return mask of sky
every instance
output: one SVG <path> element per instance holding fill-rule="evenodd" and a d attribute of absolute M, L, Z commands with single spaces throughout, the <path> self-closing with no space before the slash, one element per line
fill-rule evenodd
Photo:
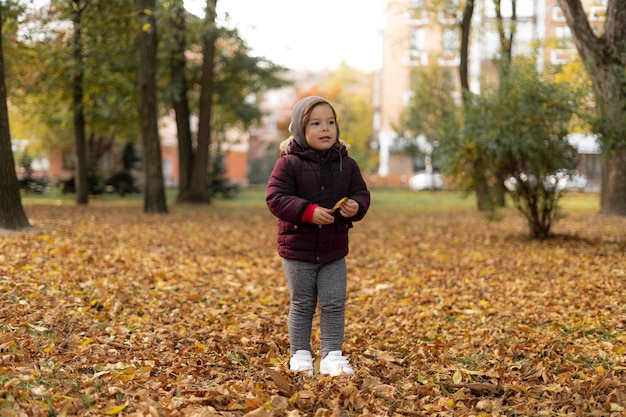
<path fill-rule="evenodd" d="M 355 68 L 365 71 L 372 71 L 382 67 L 382 39 L 381 30 L 383 26 L 384 8 L 384 0 L 218 0 L 218 19 L 221 24 L 238 28 L 240 35 L 249 45 L 254 55 L 264 57 L 275 63 L 289 68 L 314 70 L 338 68 L 342 61 Z M 185 7 L 196 15 L 203 16 L 207 0 L 185 0 Z M 224 20 L 227 14 L 230 20 Z"/>

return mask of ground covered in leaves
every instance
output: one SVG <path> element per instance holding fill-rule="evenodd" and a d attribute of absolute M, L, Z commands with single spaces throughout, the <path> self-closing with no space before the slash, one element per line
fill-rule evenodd
<path fill-rule="evenodd" d="M 0 237 L 0 416 L 301 416 L 405 415 L 410 416 L 626 416 L 626 220 L 575 212 L 554 225 L 556 238 L 541 242 L 528 240 L 522 219 L 512 210 L 504 210 L 497 222 L 469 208 L 396 208 L 376 199 L 367 218 L 352 229 L 345 353 L 357 371 L 355 377 L 306 377 L 288 372 L 287 292 L 275 248 L 275 221 L 263 204 L 216 203 L 209 207 L 170 207 L 170 215 L 144 215 L 139 205 L 92 204 L 88 207 L 41 205 L 26 205 L 27 214 L 37 230 Z M 314 347 L 319 349 L 319 333 L 314 334 Z"/>

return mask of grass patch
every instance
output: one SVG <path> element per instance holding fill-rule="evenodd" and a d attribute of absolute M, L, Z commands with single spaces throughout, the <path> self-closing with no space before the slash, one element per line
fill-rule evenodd
<path fill-rule="evenodd" d="M 371 208 L 374 212 L 393 210 L 400 212 L 419 212 L 426 213 L 449 212 L 477 212 L 475 195 L 457 191 L 423 191 L 417 192 L 401 189 L 371 189 Z M 232 198 L 215 197 L 209 205 L 183 204 L 176 203 L 178 189 L 166 189 L 166 195 L 169 212 L 178 213 L 205 209 L 230 211 L 265 207 L 265 187 L 259 186 L 244 189 L 240 191 Z M 599 194 L 587 193 L 566 193 L 560 201 L 561 214 L 565 216 L 572 215 L 585 215 L 598 213 L 599 207 Z M 122 197 L 117 194 L 104 194 L 89 196 L 89 206 L 98 207 L 136 207 L 141 210 L 143 203 L 143 194 L 130 194 Z M 58 190 L 54 189 L 42 194 L 24 193 L 22 199 L 24 205 L 35 205 L 76 206 L 75 194 L 63 194 Z M 497 221 L 502 219 L 501 211 L 516 210 L 510 202 L 507 207 L 485 215 L 488 220 Z"/>

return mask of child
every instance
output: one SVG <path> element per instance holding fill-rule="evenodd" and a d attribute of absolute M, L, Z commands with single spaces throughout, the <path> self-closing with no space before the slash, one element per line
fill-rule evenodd
<path fill-rule="evenodd" d="M 290 369 L 294 371 L 306 371 L 309 375 L 313 374 L 311 340 L 312 322 L 318 300 L 320 305 L 321 351 L 320 373 L 330 375 L 353 375 L 354 371 L 342 353 L 343 344 L 347 277 L 345 257 L 348 253 L 348 233 L 353 221 L 361 220 L 369 209 L 370 194 L 355 160 L 348 156 L 346 144 L 338 139 L 340 131 L 335 110 L 323 97 L 309 96 L 297 102 L 292 111 L 292 119 L 289 128 L 292 136 L 280 144 L 281 155 L 271 173 L 266 192 L 266 202 L 270 211 L 278 218 L 278 253 L 283 259 L 283 268 L 290 294 L 290 306 L 288 320 L 291 356 Z M 332 209 L 343 197 L 348 197 L 336 210 Z"/>

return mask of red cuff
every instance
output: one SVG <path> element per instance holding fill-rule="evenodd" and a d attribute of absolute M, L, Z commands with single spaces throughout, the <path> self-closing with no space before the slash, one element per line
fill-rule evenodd
<path fill-rule="evenodd" d="M 315 210 L 319 205 L 320 204 L 310 204 L 305 210 L 302 215 L 301 218 L 302 222 L 307 222 L 312 223 L 313 218 L 313 214 Z"/>

